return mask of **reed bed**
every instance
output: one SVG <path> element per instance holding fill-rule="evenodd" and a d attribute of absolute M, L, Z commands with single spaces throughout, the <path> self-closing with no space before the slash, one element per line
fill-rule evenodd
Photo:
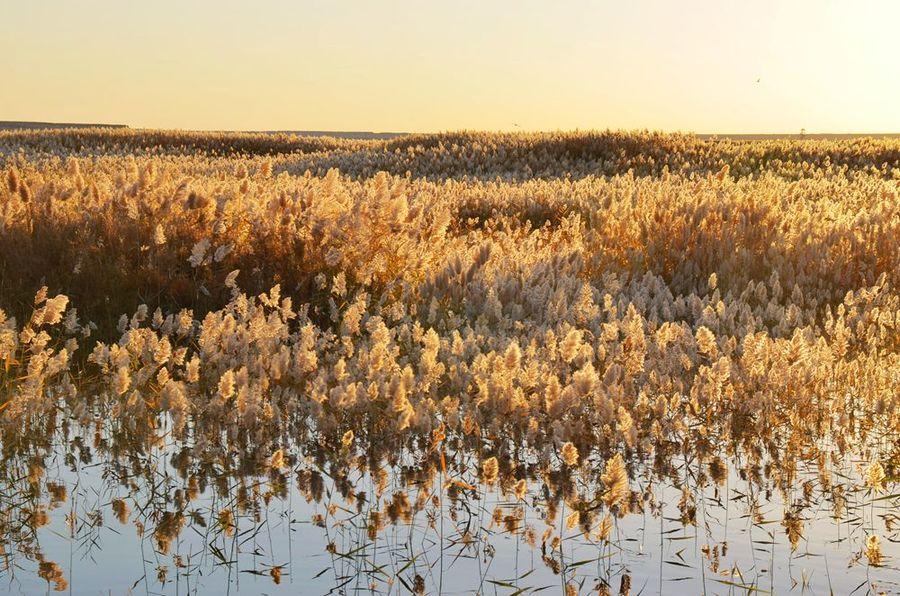
<path fill-rule="evenodd" d="M 385 141 L 346 141 L 277 135 L 108 130 L 0 133 L 0 394 L 0 422 L 9 483 L 23 482 L 13 469 L 29 468 L 30 517 L 49 487 L 44 461 L 75 428 L 92 431 L 108 463 L 168 445 L 185 483 L 180 497 L 160 496 L 139 523 L 171 541 L 190 523 L 190 502 L 207 487 L 231 504 L 206 521 L 227 536 L 236 509 L 284 493 L 291 478 L 313 504 L 341 497 L 316 523 L 361 529 L 352 548 L 326 541 L 330 553 L 364 553 L 381 533 L 430 510 L 433 523 L 463 497 L 483 503 L 489 493 L 511 500 L 490 518 L 533 545 L 569 592 L 589 588 L 565 559 L 560 530 L 583 534 L 603 553 L 620 519 L 639 514 L 665 517 L 656 486 L 679 490 L 678 519 L 684 528 L 702 523 L 706 493 L 728 495 L 727 483 L 746 483 L 738 504 L 751 519 L 773 498 L 783 507 L 778 520 L 793 553 L 804 541 L 804 522 L 822 515 L 846 520 L 849 494 L 857 530 L 846 555 L 872 569 L 896 570 L 896 560 L 881 551 L 899 539 L 896 511 L 900 440 L 900 140 L 732 141 L 650 133 L 454 134 L 416 135 Z M 409 591 L 440 591 L 436 576 L 406 568 L 395 574 Z M 489 546 L 486 522 L 459 533 L 453 544 Z M 523 520 L 528 499 L 542 501 L 548 533 Z M 0 528 L 35 559 L 40 551 L 8 519 Z M 244 494 L 239 507 L 228 494 L 260 477 L 269 493 Z M 705 542 L 703 569 L 720 566 L 721 544 Z M 612 569 L 597 568 L 595 589 L 610 590 Z M 753 589 L 731 569 L 725 581 Z M 66 582 L 45 565 L 48 582 Z M 168 543 L 159 539 L 155 551 L 168 556 Z M 122 496 L 114 514 L 127 520 Z"/>

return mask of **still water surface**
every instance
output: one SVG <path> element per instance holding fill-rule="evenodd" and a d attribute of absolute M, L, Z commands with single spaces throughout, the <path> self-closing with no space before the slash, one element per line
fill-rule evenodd
<path fill-rule="evenodd" d="M 532 593 L 728 594 L 761 593 L 857 594 L 900 593 L 900 495 L 893 481 L 877 492 L 864 485 L 864 461 L 847 456 L 831 462 L 827 479 L 814 461 L 799 464 L 785 492 L 776 487 L 780 469 L 771 462 L 753 467 L 736 455 L 725 460 L 729 470 L 708 474 L 689 457 L 664 466 L 683 480 L 678 485 L 652 465 L 629 465 L 629 503 L 606 516 L 599 479 L 605 462 L 587 459 L 574 470 L 540 470 L 531 454 L 520 452 L 501 462 L 500 480 L 488 486 L 479 477 L 480 459 L 453 439 L 398 454 L 393 465 L 371 466 L 372 454 L 356 453 L 351 444 L 331 451 L 312 444 L 289 444 L 272 458 L 173 442 L 163 426 L 140 438 L 117 436 L 99 418 L 88 428 L 48 420 L 46 435 L 15 445 L 5 444 L 2 493 L 4 539 L 0 589 L 10 593 L 134 594 L 461 593 L 507 594 Z M 516 490 L 511 476 L 529 479 Z M 607 538 L 602 538 L 604 520 L 612 521 Z"/>

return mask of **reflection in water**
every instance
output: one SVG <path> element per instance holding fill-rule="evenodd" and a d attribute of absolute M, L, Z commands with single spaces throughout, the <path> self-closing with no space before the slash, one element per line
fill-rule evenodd
<path fill-rule="evenodd" d="M 2 501 L 3 581 L 9 592 L 61 591 L 125 593 L 308 592 L 521 593 L 743 593 L 748 590 L 879 593 L 898 592 L 899 494 L 874 455 L 896 462 L 897 436 L 870 427 L 864 449 L 842 455 L 826 436 L 802 446 L 793 435 L 773 436 L 771 444 L 715 445 L 693 432 L 680 442 L 662 441 L 650 460 L 635 453 L 612 455 L 566 442 L 562 447 L 488 435 L 474 425 L 459 434 L 442 425 L 429 434 L 367 441 L 368 429 L 330 433 L 295 425 L 291 437 L 255 444 L 247 433 L 187 433 L 194 439 L 174 438 L 172 419 L 149 417 L 138 424 L 121 424 L 98 403 L 78 421 L 52 413 L 22 433 L 10 427 L 4 437 Z"/>

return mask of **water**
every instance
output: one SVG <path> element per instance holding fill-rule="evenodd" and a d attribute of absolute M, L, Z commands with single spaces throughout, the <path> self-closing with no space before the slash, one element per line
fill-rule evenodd
<path fill-rule="evenodd" d="M 392 453 L 359 453 L 353 444 L 329 449 L 314 431 L 295 433 L 304 439 L 285 443 L 283 465 L 269 457 L 271 446 L 254 449 L 224 431 L 221 444 L 188 445 L 172 440 L 165 423 L 137 434 L 109 422 L 99 411 L 86 426 L 53 416 L 25 438 L 4 440 L 2 491 L 4 551 L 0 589 L 15 594 L 40 594 L 55 590 L 76 594 L 147 594 L 446 593 L 595 593 L 605 587 L 613 594 L 740 594 L 749 592 L 835 594 L 900 593 L 899 495 L 893 482 L 877 493 L 865 487 L 861 472 L 867 462 L 847 455 L 829 462 L 830 478 L 823 478 L 819 463 L 800 460 L 795 471 L 766 457 L 752 466 L 745 453 L 721 459 L 728 469 L 713 472 L 692 453 L 664 462 L 629 462 L 629 512 L 612 515 L 608 540 L 598 537 L 608 508 L 602 506 L 604 458 L 593 454 L 576 467 L 546 468 L 537 453 L 512 448 L 500 461 L 499 481 L 488 486 L 476 477 L 482 460 L 468 436 L 410 443 Z M 865 546 L 871 534 L 880 538 L 880 558 Z M 515 480 L 526 477 L 525 490 L 516 495 Z"/>

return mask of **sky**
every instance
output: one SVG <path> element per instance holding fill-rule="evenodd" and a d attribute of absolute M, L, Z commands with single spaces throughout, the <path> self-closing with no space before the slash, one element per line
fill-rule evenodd
<path fill-rule="evenodd" d="M 0 120 L 119 123 L 142 127 L 230 130 L 302 130 L 427 132 L 466 129 L 500 130 L 643 129 L 705 133 L 900 132 L 900 0 L 806 1 L 492 0 L 151 0 L 0 0 Z"/>

